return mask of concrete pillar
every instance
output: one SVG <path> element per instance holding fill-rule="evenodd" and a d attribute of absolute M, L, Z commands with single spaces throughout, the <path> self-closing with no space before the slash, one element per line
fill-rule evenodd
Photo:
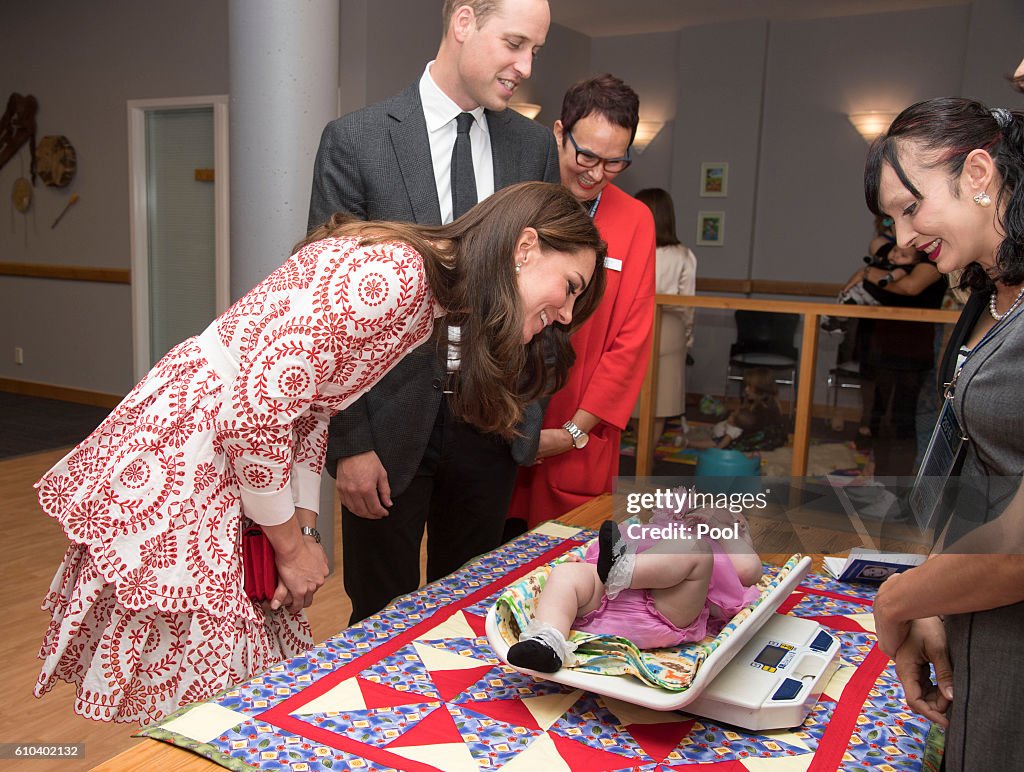
<path fill-rule="evenodd" d="M 290 254 L 291 247 L 305 236 L 314 160 L 321 133 L 327 122 L 337 117 L 339 73 L 339 0 L 229 0 L 231 289 L 232 300 L 239 298 L 281 264 Z M 333 552 L 333 481 L 325 475 L 318 524 L 329 559 Z"/>
<path fill-rule="evenodd" d="M 293 245 L 305 235 L 314 159 L 321 132 L 328 121 L 338 116 L 339 0 L 230 0 L 229 13 L 231 230 L 231 298 L 237 299 L 284 261 Z"/>

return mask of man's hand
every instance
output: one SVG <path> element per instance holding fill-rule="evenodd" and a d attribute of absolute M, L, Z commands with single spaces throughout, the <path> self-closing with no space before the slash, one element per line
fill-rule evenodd
<path fill-rule="evenodd" d="M 336 485 L 343 505 L 357 516 L 369 519 L 380 519 L 388 515 L 387 507 L 391 507 L 390 489 L 387 474 L 376 452 L 370 451 L 340 459 L 337 466 Z"/>

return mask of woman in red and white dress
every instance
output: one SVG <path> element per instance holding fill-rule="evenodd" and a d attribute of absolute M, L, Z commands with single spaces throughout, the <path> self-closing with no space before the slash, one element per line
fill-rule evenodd
<path fill-rule="evenodd" d="M 452 410 L 485 430 L 510 436 L 527 402 L 565 382 L 570 354 L 563 334 L 538 336 L 551 323 L 566 326 L 593 313 L 603 289 L 603 244 L 584 209 L 559 185 L 524 183 L 499 191 L 452 224 L 433 228 L 406 224 L 357 222 L 338 216 L 303 242 L 293 256 L 198 335 L 174 347 L 94 432 L 37 482 L 43 511 L 60 522 L 71 543 L 42 606 L 53 614 L 39 654 L 44 664 L 34 692 L 40 697 L 61 679 L 77 685 L 76 712 L 94 719 L 151 722 L 189 702 L 200 700 L 313 645 L 303 610 L 326 577 L 328 563 L 314 528 L 329 417 L 368 389 L 413 348 L 428 341 L 440 315 L 462 327 L 460 379 Z M 244 593 L 240 535 L 244 516 L 260 525 L 274 548 L 278 585 L 270 603 L 256 604 Z M 551 337 L 556 351 L 545 363 L 540 337 Z"/>

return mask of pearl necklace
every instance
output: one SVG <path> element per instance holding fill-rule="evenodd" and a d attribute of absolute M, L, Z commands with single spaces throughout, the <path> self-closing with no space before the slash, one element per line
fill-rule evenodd
<path fill-rule="evenodd" d="M 989 308 L 990 314 L 997 323 L 1014 311 L 1024 298 L 1024 287 L 1022 287 L 1015 299 L 1006 311 L 1001 314 L 996 311 L 996 301 L 997 293 L 994 289 L 990 295 Z"/>

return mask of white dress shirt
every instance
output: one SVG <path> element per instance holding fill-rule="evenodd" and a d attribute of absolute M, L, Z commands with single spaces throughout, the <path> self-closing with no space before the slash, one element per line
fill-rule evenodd
<path fill-rule="evenodd" d="M 419 89 L 428 135 L 442 223 L 451 223 L 453 211 L 451 191 L 451 160 L 457 132 L 455 119 L 463 110 L 437 86 L 430 74 L 433 61 L 427 64 L 419 83 Z M 494 174 L 490 140 L 484 107 L 480 106 L 470 112 L 475 118 L 470 130 L 470 137 L 478 201 L 482 201 L 494 192 Z"/>

